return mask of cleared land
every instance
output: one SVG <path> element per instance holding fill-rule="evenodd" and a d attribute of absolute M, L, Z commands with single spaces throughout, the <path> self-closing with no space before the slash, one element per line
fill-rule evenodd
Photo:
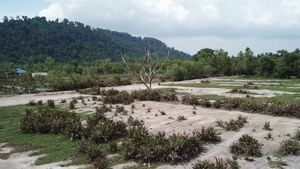
<path fill-rule="evenodd" d="M 148 101 L 136 101 L 129 105 L 122 105 L 128 111 L 128 115 L 121 115 L 115 116 L 116 105 L 113 105 L 112 111 L 107 113 L 107 116 L 116 119 L 127 121 L 129 115 L 144 121 L 151 134 L 160 131 L 165 131 L 168 136 L 174 133 L 190 133 L 203 127 L 215 126 L 221 133 L 222 142 L 215 144 L 209 144 L 205 145 L 205 151 L 189 162 L 173 166 L 169 165 L 161 165 L 156 168 L 192 168 L 192 165 L 198 160 L 214 160 L 215 157 L 232 159 L 233 154 L 230 151 L 229 147 L 243 135 L 247 134 L 257 139 L 262 145 L 262 157 L 253 158 L 255 161 L 248 161 L 242 156 L 238 156 L 237 160 L 241 168 L 271 168 L 272 165 L 278 165 L 282 162 L 287 162 L 285 168 L 295 168 L 299 167 L 300 156 L 289 155 L 285 156 L 278 154 L 278 151 L 281 141 L 292 138 L 296 133 L 300 126 L 300 120 L 295 118 L 285 117 L 276 117 L 267 115 L 247 113 L 238 111 L 230 111 L 221 109 L 205 108 L 199 106 L 185 105 L 178 102 L 173 102 L 169 103 Z M 251 97 L 272 101 L 272 99 L 288 102 L 299 103 L 300 90 L 298 81 L 286 80 L 248 80 L 217 78 L 210 78 L 208 79 L 201 79 L 170 83 L 156 84 L 152 85 L 154 89 L 163 88 L 175 88 L 179 96 L 185 93 L 188 93 L 205 97 L 215 100 L 226 97 L 246 97 L 247 94 L 233 93 L 229 92 L 234 88 L 238 88 L 249 91 L 254 94 L 248 94 Z M 77 102 L 75 112 L 83 114 L 90 114 L 94 112 L 96 107 L 101 105 L 102 101 L 92 101 L 92 95 L 82 95 L 72 91 L 66 92 L 45 93 L 10 96 L 4 96 L 0 97 L 0 107 L 11 106 L 25 104 L 32 100 L 36 101 L 41 100 L 45 102 L 49 99 L 53 99 L 57 105 L 67 108 L 69 103 L 73 97 L 83 96 L 87 105 Z M 0 143 L 0 154 L 9 154 L 6 160 L 0 159 L 0 168 L 62 168 L 62 164 L 70 163 L 71 159 L 65 161 L 35 166 L 34 162 L 44 155 L 31 156 L 33 151 L 20 153 L 16 152 L 13 147 L 7 146 L 10 143 Z M 229 131 L 217 126 L 216 119 L 227 121 L 236 117 L 239 115 L 247 117 L 248 123 L 238 131 Z M 119 90 L 125 90 L 130 92 L 135 90 L 146 89 L 142 84 L 133 84 L 133 85 L 114 87 L 113 88 Z M 129 163 L 116 165 L 112 168 L 121 168 L 128 165 L 140 165 L 130 161 Z M 270 122 L 271 131 L 263 129 L 265 122 Z M 184 116 L 187 120 L 179 121 L 177 120 L 178 116 Z M 88 166 L 70 166 L 65 168 L 79 168 Z M 67 103 L 60 103 L 61 99 L 66 99 Z M 271 133 L 272 139 L 267 139 L 268 133 Z M 132 105 L 136 106 L 132 114 Z M 165 112 L 165 116 L 160 112 Z"/>

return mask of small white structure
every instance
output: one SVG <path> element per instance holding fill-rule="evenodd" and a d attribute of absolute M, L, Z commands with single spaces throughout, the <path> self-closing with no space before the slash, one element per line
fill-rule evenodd
<path fill-rule="evenodd" d="M 32 73 L 31 75 L 33 78 L 37 76 L 45 76 L 43 77 L 48 76 L 48 73 L 46 72 L 35 72 L 37 73 Z"/>

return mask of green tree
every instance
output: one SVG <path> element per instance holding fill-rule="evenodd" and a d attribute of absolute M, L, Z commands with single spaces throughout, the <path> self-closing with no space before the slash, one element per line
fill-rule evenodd
<path fill-rule="evenodd" d="M 275 62 L 273 58 L 271 56 L 267 55 L 265 55 L 261 56 L 258 60 L 258 74 L 264 76 L 268 77 L 274 74 Z"/>

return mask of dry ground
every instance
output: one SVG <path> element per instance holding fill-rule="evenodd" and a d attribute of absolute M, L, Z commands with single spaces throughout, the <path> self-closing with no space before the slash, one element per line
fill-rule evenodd
<path fill-rule="evenodd" d="M 291 118 L 281 117 L 276 117 L 258 114 L 253 114 L 236 111 L 231 111 L 209 108 L 195 107 L 188 105 L 184 105 L 178 102 L 167 103 L 147 101 L 136 101 L 133 103 L 135 106 L 134 113 L 132 113 L 131 105 L 124 105 L 125 109 L 128 110 L 128 115 L 122 115 L 114 116 L 114 109 L 106 115 L 115 119 L 121 119 L 126 121 L 129 116 L 143 120 L 151 133 L 156 133 L 159 131 L 165 131 L 168 136 L 174 133 L 190 133 L 195 130 L 200 129 L 203 127 L 216 126 L 216 119 L 227 120 L 232 119 L 239 115 L 246 116 L 249 120 L 244 127 L 237 132 L 230 131 L 228 132 L 221 128 L 216 127 L 221 133 L 222 142 L 217 144 L 205 144 L 206 150 L 196 158 L 187 163 L 174 166 L 166 165 L 157 167 L 161 169 L 186 168 L 192 168 L 193 163 L 198 160 L 212 160 L 216 157 L 221 158 L 232 158 L 232 154 L 229 151 L 229 146 L 240 138 L 244 134 L 250 135 L 259 140 L 262 144 L 262 151 L 263 157 L 255 158 L 253 162 L 248 162 L 241 157 L 237 160 L 243 169 L 255 168 L 269 168 L 267 157 L 271 157 L 274 161 L 278 160 L 276 155 L 281 141 L 292 137 L 300 126 L 300 120 Z M 61 99 L 65 99 L 68 101 L 62 106 L 67 106 L 69 101 L 74 97 L 81 95 L 72 91 L 66 92 L 46 93 L 12 96 L 0 97 L 0 107 L 27 103 L 31 100 L 41 100 L 45 101 L 49 99 L 54 99 L 58 105 Z M 32 157 L 28 157 L 29 152 L 25 153 L 18 153 L 12 154 L 8 160 L 0 160 L 0 169 L 9 168 L 59 168 L 65 162 L 44 165 L 40 166 L 33 166 L 36 156 Z M 174 87 L 178 91 L 190 93 L 198 95 L 201 94 L 216 94 L 229 97 L 244 97 L 244 95 L 227 93 L 230 89 L 208 88 Z M 76 112 L 85 112 L 90 113 L 94 112 L 94 108 L 102 104 L 100 101 L 92 101 L 91 96 L 87 95 L 83 95 L 87 104 L 86 106 L 79 102 L 76 106 Z M 289 164 L 284 168 L 300 168 L 300 156 L 286 156 L 281 159 Z M 269 97 L 288 92 L 282 92 L 266 90 L 258 90 L 253 92 L 259 93 L 259 97 Z M 141 84 L 134 84 L 134 85 L 114 87 L 114 89 L 132 91 L 146 88 Z M 272 131 L 262 130 L 265 122 L 270 122 Z M 180 122 L 177 119 L 179 115 L 184 116 L 188 119 Z M 199 82 L 200 80 L 183 81 L 182 83 L 192 83 Z M 273 139 L 269 140 L 265 138 L 270 131 Z M 153 88 L 169 88 L 168 86 L 164 86 L 154 85 Z M 9 148 L 2 148 L 0 151 L 10 151 Z M 121 168 L 125 165 L 118 165 L 113 168 Z M 68 168 L 79 168 L 83 166 L 74 166 Z M 162 115 L 160 111 L 164 111 L 167 115 Z M 127 165 L 133 165 L 136 163 L 130 163 Z M 240 83 L 236 80 L 235 84 Z M 87 101 L 88 97 L 91 101 Z"/>

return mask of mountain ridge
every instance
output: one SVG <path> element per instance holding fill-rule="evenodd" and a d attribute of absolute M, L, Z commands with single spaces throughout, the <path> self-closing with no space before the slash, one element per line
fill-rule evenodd
<path fill-rule="evenodd" d="M 47 21 L 45 17 L 39 17 L 29 18 L 23 15 L 22 18 L 18 17 L 16 19 L 4 17 L 3 22 L 0 22 L 0 61 L 4 62 L 25 63 L 29 57 L 33 57 L 36 62 L 41 62 L 50 56 L 59 62 L 69 62 L 73 60 L 77 60 L 81 62 L 91 62 L 100 59 L 110 59 L 113 61 L 121 61 L 120 53 L 133 57 L 140 57 L 144 56 L 144 48 L 150 45 L 152 53 L 154 57 L 165 57 L 170 49 L 170 57 L 174 57 L 176 56 L 188 59 L 191 59 L 191 55 L 181 51 L 169 47 L 158 39 L 147 37 L 142 38 L 133 36 L 127 33 L 114 31 L 107 29 L 95 28 L 76 21 L 75 22 L 65 19 L 60 22 L 56 19 L 55 21 Z"/>

